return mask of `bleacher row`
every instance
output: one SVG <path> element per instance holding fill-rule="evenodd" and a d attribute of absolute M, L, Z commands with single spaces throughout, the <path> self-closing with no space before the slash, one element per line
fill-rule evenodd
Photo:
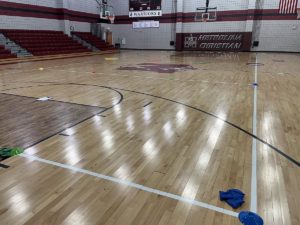
<path fill-rule="evenodd" d="M 35 56 L 53 55 L 60 54 L 78 53 L 91 52 L 91 50 L 75 41 L 70 37 L 59 31 L 53 31 L 21 30 L 0 30 L 0 34 L 1 33 L 12 41 L 28 51 L 30 53 Z M 110 50 L 115 48 L 109 45 L 95 36 L 89 33 L 81 33 L 86 35 L 95 43 L 99 44 L 97 48 L 101 50 Z M 0 48 L 0 59 L 7 58 L 16 57 L 16 55 L 10 54 L 10 50 L 4 50 L 4 48 Z M 92 45 L 94 43 L 89 43 Z M 84 41 L 90 42 L 86 40 Z"/>
<path fill-rule="evenodd" d="M 83 40 L 89 43 L 94 46 L 100 50 L 104 51 L 106 50 L 110 50 L 114 49 L 114 46 L 110 45 L 104 41 L 98 38 L 90 33 L 84 32 L 73 32 L 73 34 L 74 34 Z"/>

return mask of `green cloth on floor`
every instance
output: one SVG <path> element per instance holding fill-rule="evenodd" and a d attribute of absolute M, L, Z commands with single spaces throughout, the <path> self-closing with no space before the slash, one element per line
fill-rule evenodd
<path fill-rule="evenodd" d="M 15 147 L 17 148 L 3 147 L 5 148 L 0 148 L 0 156 L 3 157 L 9 157 L 13 156 L 18 155 L 24 152 L 25 151 L 21 148 Z"/>

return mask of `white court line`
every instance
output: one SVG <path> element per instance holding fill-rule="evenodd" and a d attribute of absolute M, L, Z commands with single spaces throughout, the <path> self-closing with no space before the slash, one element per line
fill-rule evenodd
<path fill-rule="evenodd" d="M 254 138 L 252 138 L 252 167 L 251 186 L 251 201 L 250 210 L 255 213 L 257 212 L 257 140 Z M 254 81 L 255 85 L 253 85 L 254 92 L 253 97 L 253 112 L 252 127 L 252 131 L 253 135 L 257 136 L 257 92 L 258 76 L 258 64 L 257 66 L 258 61 L 257 52 L 256 55 L 256 61 L 254 77 Z"/>
<path fill-rule="evenodd" d="M 123 184 L 152 194 L 156 194 L 162 196 L 179 201 L 191 204 L 192 205 L 215 211 L 221 213 L 231 216 L 236 217 L 238 217 L 238 213 L 218 207 L 199 201 L 187 198 L 177 195 L 151 188 L 138 184 L 125 180 L 105 175 L 87 170 L 72 166 L 52 161 L 40 158 L 36 156 L 31 155 L 24 153 L 23 153 L 18 156 L 20 156 L 26 158 L 43 163 L 54 166 L 70 170 L 76 172 L 89 175 L 95 177 L 113 182 L 119 184 Z"/>

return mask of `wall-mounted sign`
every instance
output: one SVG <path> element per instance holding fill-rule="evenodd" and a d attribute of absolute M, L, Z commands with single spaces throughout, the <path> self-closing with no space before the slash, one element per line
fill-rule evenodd
<path fill-rule="evenodd" d="M 129 12 L 129 17 L 133 18 L 134 17 L 157 17 L 162 16 L 162 11 L 160 10 L 151 10 L 146 11 L 133 11 Z"/>
<path fill-rule="evenodd" d="M 137 22 L 133 22 L 133 29 L 137 29 L 150 28 L 159 28 L 159 21 L 139 21 Z"/>
<path fill-rule="evenodd" d="M 155 17 L 162 16 L 161 4 L 161 0 L 129 0 L 129 17 Z"/>
<path fill-rule="evenodd" d="M 251 33 L 244 32 L 236 33 L 226 33 L 189 33 L 179 34 L 182 38 L 183 43 L 183 50 L 215 50 L 236 51 L 245 50 L 250 49 L 251 43 Z"/>

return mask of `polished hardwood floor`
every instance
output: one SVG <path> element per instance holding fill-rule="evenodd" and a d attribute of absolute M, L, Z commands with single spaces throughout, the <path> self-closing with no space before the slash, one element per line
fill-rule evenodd
<path fill-rule="evenodd" d="M 23 97 L 9 94 L 0 94 L 0 98 L 1 126 L 3 130 L 1 133 L 0 140 L 1 146 L 8 146 L 26 148 L 46 139 L 63 131 L 92 116 L 105 110 L 106 109 L 92 106 L 85 106 L 72 103 L 68 103 L 53 101 L 37 101 L 36 98 Z"/>
<path fill-rule="evenodd" d="M 0 146 L 16 143 L 28 147 L 24 155 L 12 157 L 1 162 L 10 168 L 0 168 L 0 224 L 14 225 L 19 224 L 81 224 L 103 224 L 214 225 L 241 224 L 236 216 L 238 212 L 252 210 L 251 202 L 257 202 L 257 210 L 267 225 L 300 225 L 300 172 L 299 168 L 300 154 L 300 54 L 250 53 L 214 53 L 147 51 L 122 51 L 117 54 L 89 56 L 77 58 L 4 65 L 0 66 L 1 137 Z M 244 205 L 236 211 L 218 198 L 219 191 L 237 187 L 246 194 Z M 52 97 L 53 101 L 37 103 L 35 99 L 44 96 Z M 257 146 L 257 157 L 253 158 L 253 145 Z M 253 134 L 253 123 L 257 124 L 257 135 Z M 257 117 L 253 112 L 257 102 Z M 252 174 L 257 163 L 256 176 Z M 256 76 L 258 85 L 253 85 Z M 257 91 L 256 99 L 254 94 L 255 86 Z M 45 129 L 49 123 L 49 130 Z"/>

